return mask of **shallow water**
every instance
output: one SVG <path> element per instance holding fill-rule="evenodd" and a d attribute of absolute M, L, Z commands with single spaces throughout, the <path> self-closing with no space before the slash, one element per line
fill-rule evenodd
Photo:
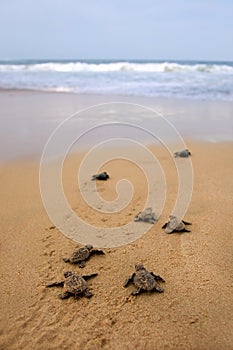
<path fill-rule="evenodd" d="M 57 151 L 59 154 L 59 148 L 71 135 L 76 140 L 75 145 L 78 150 L 89 147 L 112 138 L 128 138 L 142 143 L 170 142 L 177 143 L 177 135 L 180 135 L 184 142 L 190 139 L 212 142 L 233 141 L 233 101 L 196 101 L 184 99 L 131 97 L 102 95 L 86 95 L 24 91 L 0 91 L 0 136 L 1 140 L 0 159 L 4 160 L 22 157 L 40 157 L 48 139 L 58 126 L 63 122 Z"/>

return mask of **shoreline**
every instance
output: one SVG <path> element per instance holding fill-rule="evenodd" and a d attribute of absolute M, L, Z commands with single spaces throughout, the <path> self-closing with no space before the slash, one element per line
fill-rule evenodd
<path fill-rule="evenodd" d="M 153 101 L 170 101 L 174 102 L 201 103 L 229 103 L 229 104 L 233 103 L 233 99 L 213 98 L 204 98 L 202 99 L 198 97 L 179 96 L 165 95 L 159 95 L 155 96 L 135 94 L 121 94 L 117 93 L 111 94 L 112 93 L 81 92 L 69 91 L 56 89 L 52 90 L 41 89 L 31 88 L 15 88 L 9 87 L 11 88 L 0 87 L 0 93 L 23 93 L 41 94 L 60 95 L 64 94 L 65 95 L 69 95 L 75 97 L 85 97 L 105 99 L 105 98 L 109 99 L 109 98 L 114 100 L 114 102 L 119 99 L 128 100 L 135 99 Z"/>
<path fill-rule="evenodd" d="M 8 166 L 15 165 L 24 165 L 28 164 L 28 165 L 32 164 L 33 165 L 40 164 L 42 158 L 42 154 L 33 154 L 29 155 L 20 155 L 13 158 L 8 159 L 0 160 L 0 169 Z M 190 139 L 185 141 L 185 145 L 186 143 L 187 148 L 192 149 L 192 147 L 201 146 L 205 147 L 206 146 L 233 147 L 233 141 L 218 141 L 198 140 L 194 140 Z M 77 157 L 81 157 L 91 149 L 87 146 L 78 150 L 74 150 L 65 155 L 65 160 L 70 158 Z M 166 150 L 162 143 L 154 144 L 148 143 L 150 144 L 141 144 L 150 150 L 158 148 L 159 149 L 163 148 Z M 109 149 L 116 152 L 118 150 L 117 146 Z M 50 162 L 56 161 L 56 159 L 60 159 L 59 155 L 53 157 L 55 159 Z M 176 146 L 171 142 L 170 146 L 173 148 Z M 176 150 L 178 151 L 182 150 L 177 148 Z"/>
<path fill-rule="evenodd" d="M 0 91 L 0 136 L 2 143 L 0 154 L 0 161 L 22 157 L 40 156 L 44 147 L 50 136 L 57 127 L 69 117 L 79 112 L 80 120 L 75 119 L 77 134 L 81 131 L 92 129 L 95 125 L 116 122 L 130 123 L 154 132 L 162 126 L 152 109 L 164 116 L 167 121 L 171 123 L 185 140 L 214 142 L 233 142 L 232 132 L 233 128 L 233 102 L 220 101 L 198 101 L 163 98 L 151 98 L 102 95 L 82 95 L 66 93 L 20 91 L 11 90 L 9 91 Z M 113 129 L 112 133 L 107 131 L 107 136 L 118 137 L 123 130 L 116 133 Z M 87 136 L 81 148 L 86 148 L 91 146 Z M 138 140 L 150 143 L 150 139 L 142 138 Z M 89 138 L 98 140 L 98 136 L 93 135 Z M 70 125 L 68 132 L 72 132 L 74 126 Z M 133 134 L 125 132 L 130 138 Z M 124 103 L 119 105 L 119 99 Z M 161 138 L 168 136 L 164 133 Z M 94 110 L 91 106 L 97 106 Z M 115 114 L 111 110 L 115 108 Z"/>

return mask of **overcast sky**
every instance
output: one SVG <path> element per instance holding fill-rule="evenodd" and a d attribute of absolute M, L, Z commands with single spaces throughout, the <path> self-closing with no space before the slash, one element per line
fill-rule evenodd
<path fill-rule="evenodd" d="M 94 59 L 98 58 L 113 59 L 194 59 L 217 60 L 233 60 L 233 0 L 102 0 L 0 0 L 0 59 L 41 58 L 52 58 L 56 59 L 69 58 Z"/>

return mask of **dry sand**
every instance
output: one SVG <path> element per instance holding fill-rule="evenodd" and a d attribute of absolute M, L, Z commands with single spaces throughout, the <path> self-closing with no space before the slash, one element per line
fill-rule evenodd
<path fill-rule="evenodd" d="M 76 245 L 56 229 L 49 229 L 52 225 L 42 205 L 39 189 L 38 162 L 15 162 L 0 167 L 1 240 L 0 271 L 1 285 L 0 306 L 1 304 L 0 349 L 157 349 L 167 349 L 228 350 L 233 349 L 233 316 L 232 309 L 233 265 L 232 214 L 233 190 L 232 169 L 233 143 L 208 144 L 202 143 L 188 143 L 193 154 L 192 159 L 194 170 L 194 190 L 192 200 L 185 218 L 193 223 L 191 233 L 166 235 L 161 228 L 171 211 L 176 198 L 177 180 L 174 174 L 169 156 L 159 148 L 154 150 L 157 154 L 165 172 L 168 185 L 168 195 L 165 207 L 159 222 L 151 227 L 150 231 L 138 240 L 129 245 L 113 249 L 106 249 L 106 256 L 94 256 L 82 270 L 75 266 L 69 266 L 72 270 L 85 274 L 99 272 L 98 276 L 89 283 L 95 296 L 89 300 L 85 298 L 62 300 L 58 298 L 60 288 L 46 289 L 45 286 L 48 282 L 61 279 L 67 267 L 62 258 L 70 254 Z M 122 225 L 132 218 L 143 205 L 145 200 L 145 186 L 141 184 L 141 173 L 134 170 L 132 163 L 124 164 L 124 176 L 129 176 L 134 183 L 136 193 L 129 207 L 119 215 L 109 216 L 105 218 L 92 210 L 88 210 L 80 199 L 74 180 L 76 175 L 74 171 L 78 157 L 73 156 L 65 166 L 64 187 L 71 206 L 78 213 L 85 213 L 85 219 L 98 225 Z M 143 294 L 133 298 L 130 294 L 134 287 L 123 289 L 122 284 L 127 276 L 133 272 L 136 261 L 142 262 L 150 270 L 162 276 L 166 280 L 164 294 Z M 115 175 L 113 180 L 99 185 L 100 194 L 106 199 L 112 199 L 116 196 L 114 184 L 122 176 L 119 164 L 109 164 L 106 170 Z"/>

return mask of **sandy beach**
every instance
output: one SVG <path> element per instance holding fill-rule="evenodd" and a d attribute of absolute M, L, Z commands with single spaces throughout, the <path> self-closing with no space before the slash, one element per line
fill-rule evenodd
<path fill-rule="evenodd" d="M 1 314 L 0 319 L 0 349 L 78 349 L 82 350 L 101 349 L 137 349 L 231 350 L 233 346 L 232 317 L 233 260 L 232 219 L 233 190 L 232 169 L 233 142 L 210 142 L 202 140 L 184 139 L 191 151 L 194 176 L 194 187 L 190 205 L 185 216 L 186 220 L 192 222 L 191 233 L 167 235 L 161 228 L 174 206 L 177 194 L 177 178 L 174 174 L 174 164 L 161 146 L 151 145 L 150 149 L 157 156 L 166 176 L 168 190 L 164 209 L 157 223 L 150 226 L 150 230 L 139 239 L 122 247 L 104 249 L 106 256 L 93 256 L 84 269 L 66 264 L 63 259 L 71 254 L 77 244 L 63 235 L 51 222 L 42 204 L 39 185 L 39 157 L 42 145 L 55 125 L 54 123 L 43 130 L 36 156 L 27 154 L 27 159 L 16 158 L 0 165 L 1 250 L 0 263 L 1 294 L 0 299 Z M 132 220 L 145 203 L 146 185 L 141 172 L 130 162 L 119 160 L 107 164 L 105 169 L 113 176 L 108 182 L 98 183 L 97 189 L 104 200 L 113 200 L 116 196 L 116 183 L 124 177 L 132 182 L 135 193 L 128 207 L 119 213 L 102 215 L 92 209 L 82 200 L 76 183 L 77 169 L 85 153 L 78 153 L 68 157 L 64 167 L 64 190 L 71 207 L 75 213 L 90 223 L 100 227 L 111 227 L 120 226 Z M 82 298 L 62 300 L 58 298 L 61 288 L 47 289 L 45 284 L 62 279 L 64 271 L 69 269 L 80 274 L 98 273 L 97 277 L 90 281 L 90 288 L 94 295 L 91 299 Z M 134 287 L 123 288 L 124 280 L 134 272 L 135 262 L 142 262 L 147 269 L 165 278 L 164 293 L 145 293 L 135 297 L 130 295 Z M 75 102 L 67 107 L 72 112 L 77 106 Z M 87 178 L 86 191 L 90 189 L 91 179 Z M 46 106 L 40 107 L 45 111 L 50 101 L 47 95 Z M 33 128 L 40 122 L 34 118 Z M 30 94 L 31 104 L 36 95 Z M 9 111 L 6 103 L 2 110 Z M 2 102 L 7 100 L 1 95 Z"/>

